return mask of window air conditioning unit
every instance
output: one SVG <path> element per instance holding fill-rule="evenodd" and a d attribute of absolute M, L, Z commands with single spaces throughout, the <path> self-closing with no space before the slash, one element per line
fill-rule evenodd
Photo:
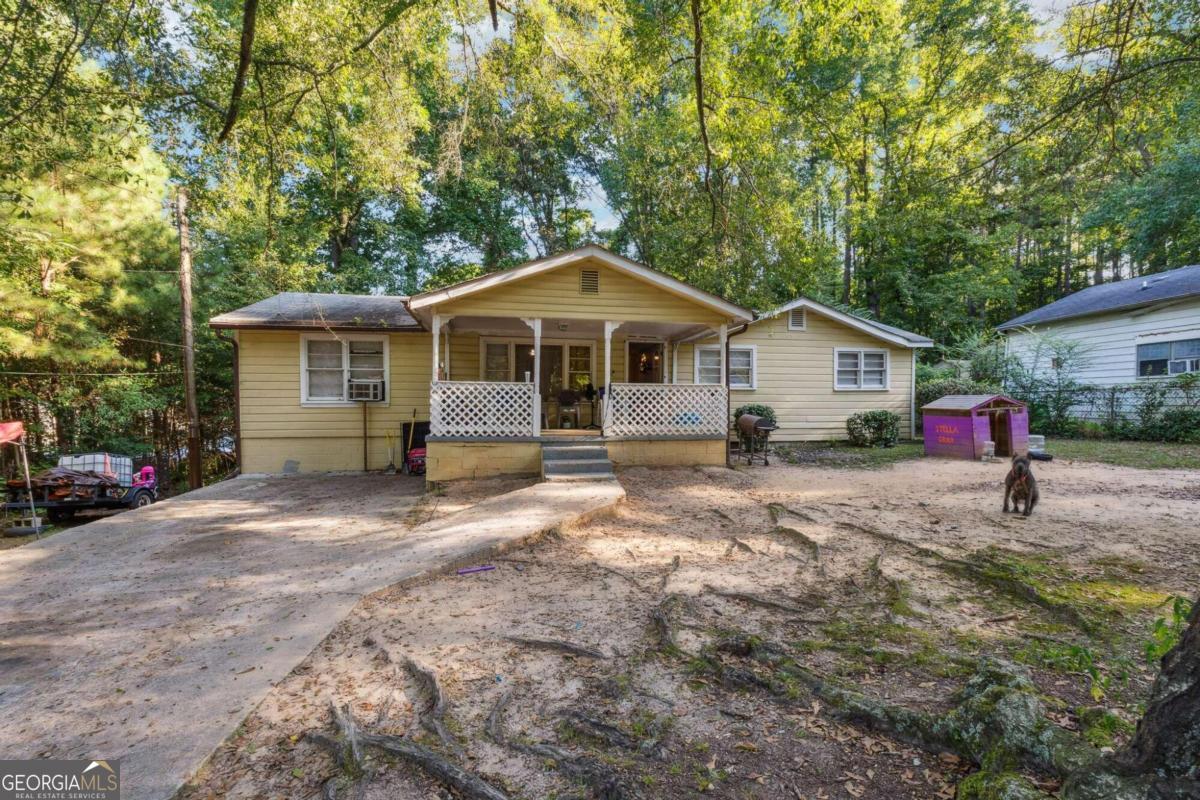
<path fill-rule="evenodd" d="M 384 398 L 384 382 L 380 380 L 357 380 L 351 379 L 348 386 L 348 400 L 359 402 L 382 402 Z"/>

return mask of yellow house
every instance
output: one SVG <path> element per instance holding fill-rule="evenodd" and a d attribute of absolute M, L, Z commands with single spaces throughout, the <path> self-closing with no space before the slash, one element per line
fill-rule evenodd
<path fill-rule="evenodd" d="M 784 438 L 830 438 L 844 434 L 844 417 L 861 408 L 898 408 L 911 420 L 911 349 L 929 341 L 801 300 L 757 321 L 749 310 L 597 246 L 590 246 L 412 297 L 284 293 L 211 319 L 213 328 L 232 330 L 237 352 L 236 376 L 240 460 L 243 473 L 381 469 L 389 463 L 389 438 L 410 420 L 428 421 L 427 476 L 430 480 L 541 472 L 595 478 L 595 457 L 618 464 L 724 464 L 730 403 L 766 402 L 778 408 Z M 852 352 L 857 353 L 857 390 L 847 386 Z M 876 386 L 878 352 L 886 353 L 882 386 Z M 399 464 L 401 445 L 394 443 L 394 457 Z"/>
<path fill-rule="evenodd" d="M 901 417 L 901 429 L 915 439 L 915 371 L 917 350 L 935 344 L 928 338 L 884 324 L 860 318 L 806 298 L 799 298 L 731 331 L 728 337 L 728 383 L 732 410 L 747 404 L 766 404 L 775 410 L 779 427 L 771 436 L 772 441 L 830 440 L 846 437 L 846 419 L 855 412 L 888 409 Z M 715 380 L 719 344 L 711 337 L 679 343 L 676 376 L 680 381 Z"/>

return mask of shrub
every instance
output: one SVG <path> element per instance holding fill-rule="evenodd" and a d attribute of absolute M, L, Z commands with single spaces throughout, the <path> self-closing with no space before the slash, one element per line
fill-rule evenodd
<path fill-rule="evenodd" d="M 846 425 L 850 441 L 853 445 L 861 447 L 892 447 L 899 441 L 900 419 L 897 414 L 886 410 L 875 410 L 857 413 L 848 418 Z"/>
<path fill-rule="evenodd" d="M 736 422 L 743 415 L 748 414 L 764 418 L 773 424 L 777 422 L 774 410 L 771 406 L 751 403 L 741 406 L 735 409 L 732 414 L 733 420 Z M 748 447 L 749 443 L 746 437 L 742 436 L 739 430 L 738 435 L 743 447 Z"/>
<path fill-rule="evenodd" d="M 923 383 L 918 382 L 916 393 L 916 401 L 918 410 L 924 406 L 946 395 L 965 394 L 999 394 L 1003 392 L 998 385 L 977 382 L 966 378 L 955 378 L 951 377 L 937 379 Z"/>
<path fill-rule="evenodd" d="M 1143 422 L 1137 430 L 1138 438 L 1151 441 L 1189 443 L 1200 443 L 1200 409 L 1190 408 L 1172 408 L 1161 411 L 1154 419 Z"/>
<path fill-rule="evenodd" d="M 776 416 L 774 410 L 771 406 L 760 404 L 747 404 L 737 408 L 733 411 L 732 416 L 735 422 L 741 415 L 748 414 L 765 418 L 773 424 L 777 423 Z"/>

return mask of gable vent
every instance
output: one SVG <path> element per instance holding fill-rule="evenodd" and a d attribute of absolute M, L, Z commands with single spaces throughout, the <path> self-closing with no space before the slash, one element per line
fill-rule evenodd
<path fill-rule="evenodd" d="M 580 292 L 583 294 L 599 294 L 599 270 L 585 269 L 580 271 Z"/>
<path fill-rule="evenodd" d="M 806 330 L 806 309 L 802 307 L 790 309 L 789 313 L 788 326 L 789 330 Z"/>

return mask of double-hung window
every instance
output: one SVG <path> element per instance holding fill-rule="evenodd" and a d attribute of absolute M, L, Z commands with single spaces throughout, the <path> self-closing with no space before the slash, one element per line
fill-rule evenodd
<path fill-rule="evenodd" d="M 359 337 L 301 336 L 301 401 L 306 405 L 333 405 L 350 403 L 356 397 L 386 400 L 387 370 L 387 339 L 378 337 Z M 352 397 L 351 383 L 358 387 Z"/>
<path fill-rule="evenodd" d="M 730 389 L 751 390 L 756 389 L 756 348 L 752 345 L 731 345 L 729 349 L 728 376 Z M 697 384 L 721 384 L 721 354 L 719 345 L 696 346 L 695 372 Z"/>
<path fill-rule="evenodd" d="M 1179 375 L 1189 373 L 1200 372 L 1200 338 L 1137 345 L 1137 376 L 1142 377 L 1155 377 Z"/>
<path fill-rule="evenodd" d="M 483 358 L 483 380 L 490 381 L 513 381 L 512 374 L 511 344 L 507 342 L 485 342 Z"/>
<path fill-rule="evenodd" d="M 835 390 L 886 390 L 888 386 L 888 351 L 857 349 L 836 349 L 834 354 L 835 368 Z"/>

